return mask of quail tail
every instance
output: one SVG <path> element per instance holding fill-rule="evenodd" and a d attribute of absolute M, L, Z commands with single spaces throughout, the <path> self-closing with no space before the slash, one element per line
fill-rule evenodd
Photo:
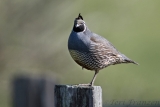
<path fill-rule="evenodd" d="M 123 63 L 132 63 L 138 65 L 139 65 L 139 64 L 125 56 L 126 55 L 122 54 L 123 58 Z"/>
<path fill-rule="evenodd" d="M 125 59 L 124 61 L 126 61 L 123 63 L 132 63 L 138 65 L 140 65 L 134 61 L 129 59 Z"/>

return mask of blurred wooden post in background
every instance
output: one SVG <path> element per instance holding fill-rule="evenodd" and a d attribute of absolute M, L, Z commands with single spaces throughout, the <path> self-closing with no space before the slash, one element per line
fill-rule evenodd
<path fill-rule="evenodd" d="M 54 88 L 56 81 L 45 77 L 30 77 L 22 76 L 18 76 L 14 78 L 13 83 L 13 107 L 54 107 Z"/>
<path fill-rule="evenodd" d="M 102 107 L 102 90 L 100 86 L 94 86 L 92 87 L 86 86 L 72 85 L 74 86 L 68 85 L 55 85 L 55 94 L 54 92 L 55 98 L 54 96 L 55 102 L 55 107 Z"/>

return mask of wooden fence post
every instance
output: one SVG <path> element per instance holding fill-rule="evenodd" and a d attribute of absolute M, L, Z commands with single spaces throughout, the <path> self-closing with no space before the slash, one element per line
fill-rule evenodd
<path fill-rule="evenodd" d="M 102 90 L 100 86 L 96 86 L 90 87 L 90 86 L 74 85 L 55 85 L 54 98 L 55 100 L 55 107 L 102 107 Z"/>
<path fill-rule="evenodd" d="M 16 76 L 13 81 L 13 107 L 54 107 L 54 87 L 57 82 L 57 81 L 48 77 L 38 77 L 20 76 Z"/>

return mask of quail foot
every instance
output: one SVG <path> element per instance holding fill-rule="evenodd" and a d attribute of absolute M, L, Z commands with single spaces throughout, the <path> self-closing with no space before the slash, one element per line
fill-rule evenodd
<path fill-rule="evenodd" d="M 95 71 L 94 77 L 93 78 L 89 85 L 88 83 L 87 85 L 92 86 L 94 85 L 94 82 L 99 71 L 100 70 L 111 65 L 119 64 L 124 63 L 129 63 L 138 64 L 124 55 L 125 54 L 120 53 L 109 41 L 103 37 L 90 31 L 85 22 L 83 19 L 83 17 L 79 14 L 77 18 L 75 18 L 73 28 L 69 37 L 68 42 L 68 49 L 70 54 L 74 61 L 82 67 L 88 70 Z"/>

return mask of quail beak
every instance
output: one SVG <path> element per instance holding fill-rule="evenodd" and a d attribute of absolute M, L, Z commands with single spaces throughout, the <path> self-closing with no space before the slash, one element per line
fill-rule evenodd
<path fill-rule="evenodd" d="M 76 26 L 76 28 L 80 26 L 79 24 L 74 25 Z"/>

